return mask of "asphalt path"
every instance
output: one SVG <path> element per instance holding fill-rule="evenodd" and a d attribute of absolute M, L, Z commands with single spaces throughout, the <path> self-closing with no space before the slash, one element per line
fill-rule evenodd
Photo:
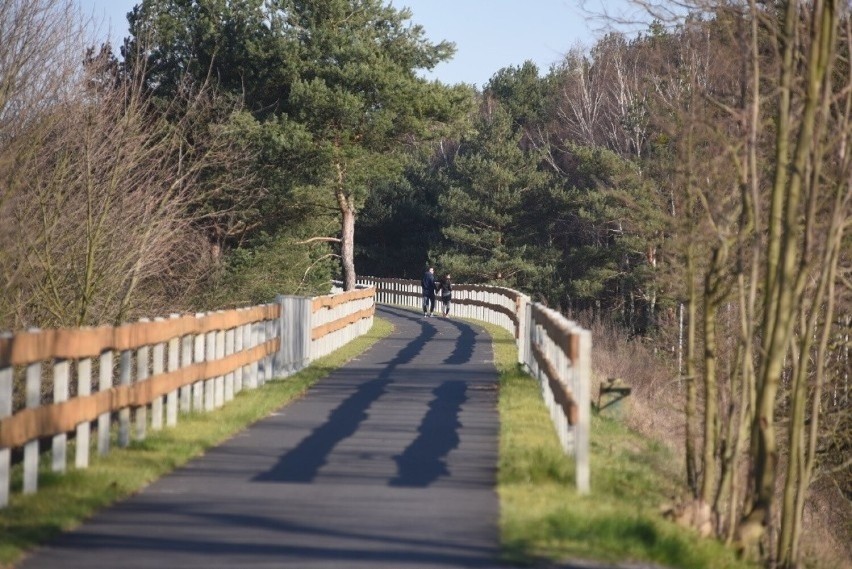
<path fill-rule="evenodd" d="M 101 512 L 75 530 L 38 549 L 21 563 L 22 568 L 275 568 L 497 568 L 499 501 L 495 490 L 498 446 L 497 379 L 489 335 L 473 324 L 382 306 L 377 313 L 393 322 L 395 332 L 314 386 L 306 395 L 120 503 Z"/>

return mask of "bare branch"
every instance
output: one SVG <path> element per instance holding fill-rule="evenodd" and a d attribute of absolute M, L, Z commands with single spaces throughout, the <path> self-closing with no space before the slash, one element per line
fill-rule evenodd
<path fill-rule="evenodd" d="M 325 242 L 340 243 L 342 239 L 331 237 L 314 237 L 309 239 L 293 243 L 297 245 L 302 245 L 311 243 L 316 242 Z"/>

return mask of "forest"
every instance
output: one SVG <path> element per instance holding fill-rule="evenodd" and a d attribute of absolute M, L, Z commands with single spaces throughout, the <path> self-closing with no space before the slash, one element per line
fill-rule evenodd
<path fill-rule="evenodd" d="M 771 567 L 803 567 L 802 537 L 816 486 L 832 488 L 846 514 L 835 532 L 847 545 L 852 542 L 852 416 L 850 412 L 850 335 L 852 328 L 852 22 L 849 3 L 836 0 L 642 2 L 653 22 L 639 34 L 608 33 L 591 46 L 573 48 L 550 70 L 529 63 L 499 69 L 482 89 L 424 79 L 421 73 L 454 56 L 451 41 L 432 42 L 411 11 L 380 0 L 142 0 L 128 15 L 130 34 L 120 47 L 97 43 L 72 0 L 0 0 L 0 330 L 118 323 L 156 314 L 248 305 L 282 294 L 326 292 L 333 279 L 352 289 L 358 275 L 417 279 L 429 263 L 459 282 L 512 287 L 582 323 L 603 323 L 653 355 L 678 389 L 679 445 L 687 494 L 679 506 L 687 523 Z"/>

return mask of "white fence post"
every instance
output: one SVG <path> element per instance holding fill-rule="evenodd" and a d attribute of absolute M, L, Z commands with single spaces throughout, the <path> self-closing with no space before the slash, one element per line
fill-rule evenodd
<path fill-rule="evenodd" d="M 280 295 L 276 300 L 281 304 L 281 313 L 279 319 L 280 343 L 277 355 L 279 371 L 281 377 L 294 373 L 309 365 L 311 358 L 311 332 L 313 324 L 312 317 L 312 298 Z"/>
<path fill-rule="evenodd" d="M 170 427 L 176 426 L 178 418 L 178 390 L 171 390 L 166 397 L 166 425 Z M 167 371 L 171 372 L 178 371 L 180 364 L 180 358 L 179 351 L 181 342 L 179 336 L 175 336 L 168 340 L 168 363 Z M 170 314 L 170 319 L 174 320 L 180 317 L 179 313 Z"/>
<path fill-rule="evenodd" d="M 576 332 L 579 336 L 578 364 L 575 368 L 576 392 L 578 411 L 578 423 L 576 427 L 576 475 L 578 491 L 582 494 L 588 494 L 590 490 L 590 467 L 589 463 L 591 394 L 591 367 L 592 339 L 590 331 L 581 329 Z"/>
<path fill-rule="evenodd" d="M 164 373 L 165 368 L 166 344 L 162 342 L 154 345 L 152 352 L 153 355 L 151 375 L 156 378 Z M 164 396 L 156 396 L 152 402 L 151 407 L 151 429 L 155 431 L 163 429 L 164 420 Z M 163 318 L 159 317 L 154 319 L 155 322 L 164 322 Z"/>
<path fill-rule="evenodd" d="M 251 363 L 250 376 L 250 384 L 252 388 L 256 388 L 260 386 L 259 367 L 259 362 L 256 360 Z M 259 345 L 259 331 L 256 323 L 250 323 L 250 347 L 253 348 Z"/>
<path fill-rule="evenodd" d="M 103 392 L 112 388 L 113 364 L 113 353 L 112 349 L 108 349 L 101 353 L 99 360 L 99 392 Z M 108 411 L 99 415 L 97 423 L 98 425 L 98 453 L 103 456 L 109 452 L 110 442 L 111 413 Z"/>
<path fill-rule="evenodd" d="M 274 358 L 273 354 L 268 354 L 263 357 L 265 375 L 265 379 L 267 382 L 272 380 L 275 376 L 273 366 Z M 272 320 L 263 320 L 262 324 L 264 331 L 264 343 L 275 338 L 275 327 Z"/>
<path fill-rule="evenodd" d="M 0 420 L 12 415 L 13 389 L 13 367 L 10 365 L 4 367 L 0 367 Z M 0 448 L 0 508 L 7 506 L 9 501 L 10 486 L 11 456 L 11 449 L 7 448 Z M 0 334 L 0 340 L 11 338 L 12 334 Z"/>
<path fill-rule="evenodd" d="M 233 370 L 225 375 L 224 398 L 227 403 L 233 400 L 235 391 L 235 376 Z M 233 328 L 226 330 L 224 340 L 225 344 L 224 349 L 224 355 L 227 357 L 234 354 L 235 338 L 235 331 Z"/>
<path fill-rule="evenodd" d="M 182 337 L 181 342 L 181 368 L 185 368 L 192 365 L 193 357 L 193 334 L 187 334 Z M 185 414 L 190 412 L 192 408 L 192 386 L 188 384 L 180 387 L 180 411 Z"/>
<path fill-rule="evenodd" d="M 206 378 L 204 381 L 204 410 L 208 412 L 215 409 L 215 378 Z M 216 359 L 216 331 L 210 331 L 205 334 L 205 362 L 209 362 Z"/>
<path fill-rule="evenodd" d="M 267 371 L 264 357 L 258 360 L 257 364 L 258 372 L 257 370 L 258 385 L 261 386 L 265 384 L 268 378 L 267 375 Z M 266 341 L 266 328 L 263 321 L 259 321 L 254 323 L 257 333 L 257 341 L 256 345 L 259 346 L 263 345 Z"/>
<path fill-rule="evenodd" d="M 140 346 L 137 350 L 137 367 L 136 380 L 137 384 L 148 380 L 150 376 L 150 362 L 151 350 L 149 346 Z M 135 436 L 136 440 L 141 441 L 147 437 L 148 417 L 148 405 L 147 404 L 136 407 L 135 414 Z M 149 322 L 149 320 L 143 318 L 138 322 Z"/>
<path fill-rule="evenodd" d="M 224 386 L 225 382 L 224 375 L 220 375 L 215 378 L 215 384 L 214 405 L 217 409 L 224 405 L 225 398 L 225 390 Z M 215 360 L 221 360 L 225 354 L 225 330 L 219 330 L 215 332 Z M 216 311 L 220 313 L 223 311 Z"/>
<path fill-rule="evenodd" d="M 249 389 L 253 389 L 257 386 L 252 377 L 252 364 L 249 363 L 243 366 L 243 387 Z M 253 348 L 252 339 L 252 325 L 249 323 L 244 325 L 242 329 L 243 337 L 243 343 L 244 349 L 249 350 Z"/>
<path fill-rule="evenodd" d="M 517 330 L 518 362 L 524 364 L 528 362 L 529 344 L 529 303 L 525 296 L 518 296 L 516 303 Z"/>
<path fill-rule="evenodd" d="M 204 377 L 192 384 L 192 390 L 193 408 L 196 412 L 205 411 L 204 396 L 204 388 L 205 384 Z M 195 335 L 194 339 L 193 362 L 197 364 L 205 362 L 205 343 L 206 337 L 203 332 Z M 204 313 L 195 313 L 196 322 L 204 317 Z"/>
<path fill-rule="evenodd" d="M 234 328 L 234 353 L 242 353 L 244 349 L 244 325 Z M 243 390 L 243 374 L 244 366 L 241 366 L 234 371 L 234 393 L 237 394 Z M 244 309 L 240 309 L 239 312 L 244 312 Z"/>
<path fill-rule="evenodd" d="M 119 427 L 117 444 L 121 448 L 125 448 L 129 445 L 130 439 L 130 408 L 126 407 L 118 411 Z M 120 352 L 119 367 L 119 385 L 125 386 L 131 384 L 132 370 L 132 350 L 124 350 Z"/>
<path fill-rule="evenodd" d="M 39 446 L 38 439 L 31 441 L 27 442 L 24 448 L 24 473 L 23 490 L 24 494 L 37 492 L 38 482 Z M 26 372 L 26 409 L 37 408 L 40 404 L 40 400 L 42 364 L 39 362 L 28 364 Z M 30 333 L 40 333 L 40 329 L 30 329 Z"/>
<path fill-rule="evenodd" d="M 87 468 L 89 464 L 91 425 L 89 421 L 84 421 L 76 426 L 75 467 L 79 469 Z M 85 358 L 77 361 L 77 393 L 80 398 L 91 395 L 92 381 L 92 365 L 91 358 Z"/>
<path fill-rule="evenodd" d="M 69 369 L 70 365 L 67 359 L 58 359 L 54 361 L 53 370 L 53 378 L 54 384 L 53 388 L 54 396 L 53 401 L 56 403 L 67 401 L 69 396 Z M 67 434 L 63 432 L 53 436 L 52 441 L 52 471 L 65 473 L 67 466 Z"/>

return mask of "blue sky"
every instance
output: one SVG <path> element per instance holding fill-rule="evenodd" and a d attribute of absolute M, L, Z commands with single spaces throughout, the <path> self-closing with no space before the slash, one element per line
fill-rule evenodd
<path fill-rule="evenodd" d="M 553 63 L 558 62 L 567 51 L 579 44 L 588 47 L 603 33 L 604 20 L 589 15 L 601 13 L 604 4 L 608 11 L 625 12 L 627 0 L 392 0 L 396 7 L 408 6 L 413 12 L 412 21 L 423 26 L 432 41 L 448 40 L 456 43 L 457 51 L 452 60 L 441 64 L 428 76 L 449 83 L 467 82 L 482 88 L 492 75 L 501 68 L 531 60 L 538 65 L 543 74 Z M 112 30 L 112 37 L 119 40 L 127 34 L 126 15 L 139 0 L 78 0 L 84 15 L 91 16 L 99 23 L 100 37 L 105 38 Z"/>

